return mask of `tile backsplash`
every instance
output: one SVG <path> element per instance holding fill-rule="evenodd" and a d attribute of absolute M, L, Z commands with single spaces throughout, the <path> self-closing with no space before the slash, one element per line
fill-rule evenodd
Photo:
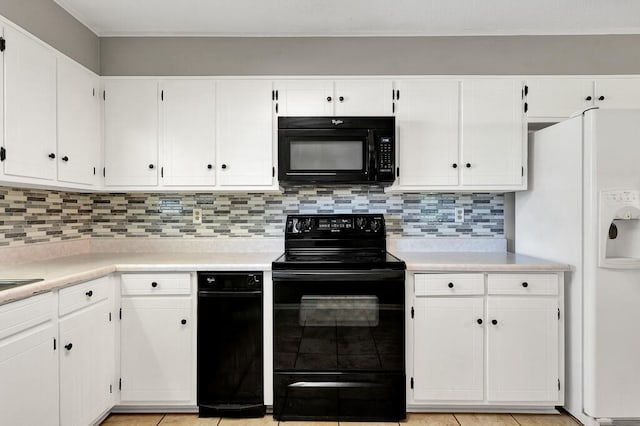
<path fill-rule="evenodd" d="M 387 219 L 387 235 L 409 237 L 473 237 L 504 238 L 504 196 L 500 194 L 468 194 L 464 193 L 438 194 L 384 194 L 383 186 L 310 187 L 287 189 L 281 194 L 136 193 L 82 194 L 52 191 L 0 188 L 0 230 L 2 237 L 0 244 L 4 246 L 94 237 L 106 238 L 147 237 L 280 237 L 283 233 L 284 220 L 287 214 L 341 213 L 383 213 Z M 454 223 L 454 210 L 457 206 L 465 209 L 465 222 Z M 202 224 L 193 224 L 192 209 L 202 209 Z"/>

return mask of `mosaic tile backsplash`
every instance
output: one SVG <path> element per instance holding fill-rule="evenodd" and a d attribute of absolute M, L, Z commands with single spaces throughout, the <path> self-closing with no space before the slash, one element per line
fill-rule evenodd
<path fill-rule="evenodd" d="M 387 219 L 387 235 L 409 237 L 504 237 L 504 196 L 500 194 L 385 194 L 382 186 L 349 186 L 345 187 L 304 187 L 285 190 L 284 194 L 217 194 L 171 193 L 81 194 L 50 191 L 0 188 L 0 228 L 2 235 L 1 246 L 58 241 L 67 239 L 97 237 L 119 238 L 134 237 L 282 237 L 286 214 L 343 213 L 383 213 Z M 454 210 L 457 206 L 465 209 L 465 223 L 454 223 Z M 193 224 L 192 213 L 194 208 L 202 210 L 202 224 Z"/>

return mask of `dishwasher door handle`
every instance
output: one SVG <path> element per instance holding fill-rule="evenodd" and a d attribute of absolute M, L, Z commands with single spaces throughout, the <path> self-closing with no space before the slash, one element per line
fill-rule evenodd
<path fill-rule="evenodd" d="M 249 298 L 263 295 L 263 290 L 249 291 L 202 291 L 202 290 L 198 292 L 198 297 L 211 298 Z"/>

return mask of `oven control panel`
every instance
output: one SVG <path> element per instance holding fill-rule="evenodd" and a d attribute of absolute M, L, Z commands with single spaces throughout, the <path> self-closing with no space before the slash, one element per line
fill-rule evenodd
<path fill-rule="evenodd" d="M 337 215 L 333 216 L 288 216 L 286 224 L 286 233 L 292 234 L 313 233 L 332 233 L 330 234 L 345 233 L 354 234 L 379 233 L 384 231 L 384 216 L 380 215 Z"/>

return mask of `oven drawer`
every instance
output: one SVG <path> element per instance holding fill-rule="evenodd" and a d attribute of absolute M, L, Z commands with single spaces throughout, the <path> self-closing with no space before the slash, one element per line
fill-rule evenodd
<path fill-rule="evenodd" d="M 284 421 L 289 420 L 361 421 L 398 422 L 406 417 L 405 382 L 405 374 L 400 373 L 379 373 L 375 374 L 361 373 L 274 373 L 274 402 L 273 413 L 276 420 Z"/>
<path fill-rule="evenodd" d="M 484 274 L 415 274 L 415 296 L 446 295 L 484 295 Z"/>

